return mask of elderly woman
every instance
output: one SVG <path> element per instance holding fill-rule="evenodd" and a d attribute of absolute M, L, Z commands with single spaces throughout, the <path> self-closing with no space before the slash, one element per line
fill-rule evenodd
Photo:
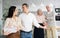
<path fill-rule="evenodd" d="M 38 8 L 36 17 L 38 22 L 41 26 L 47 26 L 47 24 L 45 20 L 45 15 L 44 17 L 43 13 L 41 9 L 39 9 Z M 34 31 L 34 38 L 44 38 L 44 29 L 40 28 L 36 28 L 35 26 Z"/>

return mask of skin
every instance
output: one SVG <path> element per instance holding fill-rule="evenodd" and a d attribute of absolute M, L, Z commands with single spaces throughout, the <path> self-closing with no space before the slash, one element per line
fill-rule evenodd
<path fill-rule="evenodd" d="M 50 6 L 48 5 L 47 4 L 46 8 L 49 13 L 51 10 Z"/>
<path fill-rule="evenodd" d="M 40 17 L 43 13 L 42 12 L 42 11 L 43 10 L 38 10 L 37 13 Z"/>
<path fill-rule="evenodd" d="M 23 5 L 22 8 L 23 12 L 27 14 L 29 13 L 28 7 L 25 5 Z"/>

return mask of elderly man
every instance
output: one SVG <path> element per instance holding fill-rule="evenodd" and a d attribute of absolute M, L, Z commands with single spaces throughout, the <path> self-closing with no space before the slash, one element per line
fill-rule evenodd
<path fill-rule="evenodd" d="M 54 21 L 54 12 L 51 6 L 52 5 L 47 5 L 46 7 L 47 11 L 46 15 L 48 26 L 49 30 L 47 30 L 47 35 L 48 35 L 50 36 L 46 38 L 53 38 L 53 28 L 55 24 Z"/>

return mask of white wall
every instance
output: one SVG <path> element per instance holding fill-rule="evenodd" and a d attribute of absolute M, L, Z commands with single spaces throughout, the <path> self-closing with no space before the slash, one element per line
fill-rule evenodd
<path fill-rule="evenodd" d="M 37 7 L 40 6 L 41 2 L 42 3 L 45 5 L 50 4 L 48 3 L 52 3 L 54 6 L 55 7 L 60 7 L 60 0 L 3 0 L 4 7 L 7 8 L 12 5 L 14 5 L 20 8 L 22 7 L 20 6 L 24 3 L 28 3 L 31 7 L 32 3 L 36 5 Z M 33 9 L 34 11 L 35 9 L 35 8 Z M 32 6 L 31 9 L 33 8 Z M 36 9 L 37 9 L 38 8 L 36 8 Z"/>
<path fill-rule="evenodd" d="M 2 24 L 2 0 L 0 0 L 0 34 L 1 36 L 1 32 Z"/>

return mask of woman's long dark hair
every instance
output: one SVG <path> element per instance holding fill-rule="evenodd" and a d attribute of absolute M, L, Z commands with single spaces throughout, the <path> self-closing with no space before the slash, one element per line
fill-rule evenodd
<path fill-rule="evenodd" d="M 12 18 L 13 15 L 16 8 L 16 6 L 11 6 L 9 9 L 7 18 Z"/>

